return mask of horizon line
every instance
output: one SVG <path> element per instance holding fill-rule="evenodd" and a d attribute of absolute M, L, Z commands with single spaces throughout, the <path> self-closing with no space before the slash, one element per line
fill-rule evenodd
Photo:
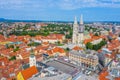
<path fill-rule="evenodd" d="M 25 21 L 26 23 L 28 21 L 29 22 L 33 21 L 37 22 L 41 21 L 39 22 L 74 22 L 74 19 L 73 21 L 69 20 L 71 21 L 67 20 L 41 20 L 35 19 L 37 20 L 33 19 L 10 19 L 4 18 L 0 18 L 0 22 L 5 21 L 13 21 L 18 22 L 16 21 L 20 22 L 24 21 L 23 22 Z M 88 20 L 89 21 L 85 20 L 83 21 L 86 22 L 120 22 L 120 21 L 116 21 L 118 20 L 115 21 L 109 20 L 90 20 L 92 21 Z M 79 22 L 79 21 L 78 20 L 78 22 Z"/>

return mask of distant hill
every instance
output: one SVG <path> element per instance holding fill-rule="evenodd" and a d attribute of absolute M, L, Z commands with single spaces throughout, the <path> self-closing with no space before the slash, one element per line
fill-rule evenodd
<path fill-rule="evenodd" d="M 5 21 L 5 19 L 4 18 L 0 18 L 0 21 Z"/>
<path fill-rule="evenodd" d="M 0 18 L 0 22 L 51 22 L 64 23 L 73 23 L 73 21 L 49 21 L 37 20 L 16 20 L 10 19 Z M 92 23 L 96 22 L 105 23 L 113 23 L 114 25 L 114 23 L 119 24 L 120 24 L 120 21 L 85 21 L 85 23 Z"/>
<path fill-rule="evenodd" d="M 34 20 L 14 20 L 10 19 L 0 18 L 0 22 L 46 22 L 46 21 Z"/>

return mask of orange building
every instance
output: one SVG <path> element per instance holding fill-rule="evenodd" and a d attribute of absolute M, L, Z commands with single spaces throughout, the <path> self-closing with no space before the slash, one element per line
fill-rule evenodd
<path fill-rule="evenodd" d="M 38 71 L 36 67 L 34 66 L 31 67 L 26 69 L 18 73 L 17 78 L 17 80 L 26 80 L 30 78 L 37 73 L 38 73 Z"/>

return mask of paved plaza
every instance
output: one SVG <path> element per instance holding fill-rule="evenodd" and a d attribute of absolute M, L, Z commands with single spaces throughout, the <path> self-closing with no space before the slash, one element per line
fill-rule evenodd
<path fill-rule="evenodd" d="M 66 73 L 71 74 L 76 71 L 76 68 L 75 67 L 68 64 L 67 64 L 57 61 L 54 60 L 54 61 L 47 62 L 46 64 L 50 66 L 54 67 L 59 70 Z"/>

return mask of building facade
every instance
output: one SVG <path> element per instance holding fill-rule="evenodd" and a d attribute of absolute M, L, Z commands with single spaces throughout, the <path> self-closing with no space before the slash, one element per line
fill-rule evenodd
<path fill-rule="evenodd" d="M 82 51 L 75 51 L 73 50 L 69 52 L 69 58 L 70 60 L 75 62 L 77 65 L 82 67 L 86 69 L 88 69 L 94 71 L 98 68 L 98 64 L 99 64 L 98 60 L 98 56 L 92 51 L 88 52 Z"/>

